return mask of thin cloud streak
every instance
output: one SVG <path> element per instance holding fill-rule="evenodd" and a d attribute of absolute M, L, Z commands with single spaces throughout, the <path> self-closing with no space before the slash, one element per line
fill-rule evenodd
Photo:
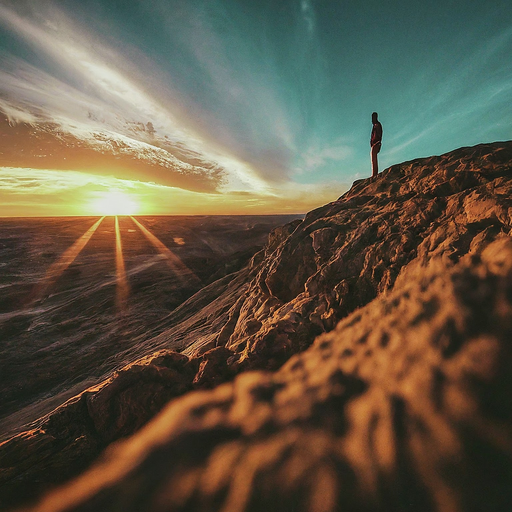
<path fill-rule="evenodd" d="M 433 62 L 420 72 L 409 88 L 411 100 L 400 99 L 404 105 L 409 104 L 414 96 L 417 107 L 409 121 L 396 130 L 393 126 L 391 137 L 386 138 L 386 130 L 382 154 L 387 165 L 397 161 L 433 154 L 421 149 L 427 146 L 427 142 L 435 141 L 440 153 L 454 149 L 453 138 L 463 125 L 464 130 L 459 138 L 461 146 L 475 144 L 482 140 L 482 127 L 478 120 L 503 106 L 510 106 L 510 93 L 512 89 L 512 70 L 508 69 L 497 73 L 493 70 L 493 63 L 507 47 L 512 45 L 512 26 L 483 42 L 472 42 L 463 58 L 455 64 L 450 65 L 450 70 L 447 74 L 444 66 L 437 62 Z M 492 126 L 487 126 L 487 130 L 492 130 Z M 400 105 L 395 109 L 400 112 Z M 512 130 L 508 134 L 512 138 Z"/>
<path fill-rule="evenodd" d="M 0 89 L 15 101 L 3 102 L 4 110 L 12 121 L 35 122 L 41 120 L 53 122 L 75 136 L 97 145 L 99 140 L 91 135 L 95 131 L 102 131 L 112 138 L 118 138 L 130 144 L 156 144 L 156 151 L 161 153 L 160 145 L 167 144 L 164 160 L 169 160 L 170 167 L 183 173 L 199 171 L 208 174 L 211 168 L 216 168 L 225 174 L 225 181 L 243 184 L 250 189 L 263 190 L 268 186 L 253 167 L 227 154 L 207 141 L 201 139 L 176 118 L 168 106 L 153 98 L 137 84 L 143 82 L 143 76 L 127 77 L 119 66 L 125 60 L 113 50 L 92 51 L 89 47 L 98 48 L 98 44 L 92 45 L 93 36 L 83 34 L 64 17 L 59 18 L 59 32 L 49 31 L 5 8 L 0 6 L 0 20 L 31 44 L 35 49 L 49 56 L 69 75 L 87 86 L 83 88 L 93 93 L 86 94 L 34 67 L 13 58 L 10 63 L 11 72 L 0 74 Z M 192 169 L 173 155 L 172 145 L 180 145 L 207 163 L 209 167 Z M 133 127 L 144 123 L 150 121 L 156 132 L 165 135 L 165 141 L 141 140 L 140 134 L 134 133 Z M 222 169 L 218 164 L 222 159 Z"/>
<path fill-rule="evenodd" d="M 72 191 L 88 185 L 92 185 L 105 188 L 124 188 L 129 189 L 134 187 L 138 183 L 136 182 L 92 175 L 75 171 L 41 170 L 37 169 L 15 168 L 0 168 L 0 190 L 13 194 L 34 194 L 45 195 L 58 193 L 64 191 Z"/>
<path fill-rule="evenodd" d="M 221 1 L 212 0 L 199 7 L 191 3 L 184 7 L 188 17 L 194 21 L 185 27 L 177 25 L 171 4 L 157 1 L 158 14 L 165 19 L 168 30 L 186 51 L 187 58 L 201 70 L 201 80 L 208 84 L 209 111 L 204 113 L 205 123 L 215 132 L 218 150 L 230 153 L 255 171 L 266 182 L 287 181 L 293 168 L 293 158 L 296 147 L 294 127 L 297 123 L 286 107 L 287 97 L 291 92 L 284 84 L 280 84 L 280 69 L 264 51 L 262 41 L 248 37 L 246 22 L 238 25 L 237 20 L 246 16 L 237 16 L 239 7 L 232 5 L 228 11 Z"/>
<path fill-rule="evenodd" d="M 308 173 L 323 169 L 327 163 L 334 163 L 339 164 L 353 156 L 353 148 L 347 144 L 341 143 L 334 145 L 323 145 L 316 143 L 309 147 L 306 152 L 302 155 L 302 165 L 297 168 L 297 173 Z"/>

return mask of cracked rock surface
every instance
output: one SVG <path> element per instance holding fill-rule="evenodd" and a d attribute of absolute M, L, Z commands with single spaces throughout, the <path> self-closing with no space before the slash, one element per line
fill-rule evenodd
<path fill-rule="evenodd" d="M 77 481 L 44 500 L 36 511 L 155 511 L 330 510 L 507 511 L 512 501 L 512 437 L 511 433 L 512 349 L 512 238 L 506 237 L 488 246 L 480 256 L 469 255 L 454 266 L 438 257 L 426 266 L 413 266 L 398 279 L 394 290 L 348 316 L 334 330 L 317 338 L 312 347 L 290 359 L 278 372 L 247 372 L 213 390 L 193 392 L 169 405 L 155 420 L 133 437 L 109 450 L 101 462 Z"/>

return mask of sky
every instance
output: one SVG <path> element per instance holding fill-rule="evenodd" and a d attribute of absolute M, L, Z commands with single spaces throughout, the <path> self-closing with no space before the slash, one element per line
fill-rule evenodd
<path fill-rule="evenodd" d="M 369 144 L 372 111 L 378 111 L 384 134 L 378 163 L 381 170 L 393 164 L 480 143 L 512 139 L 512 1 L 432 0 L 428 2 L 411 0 L 346 2 L 341 0 L 111 0 L 0 0 L 0 216 L 99 215 L 109 201 L 113 212 L 143 214 L 244 214 L 303 213 L 340 197 L 355 180 L 370 176 Z"/>

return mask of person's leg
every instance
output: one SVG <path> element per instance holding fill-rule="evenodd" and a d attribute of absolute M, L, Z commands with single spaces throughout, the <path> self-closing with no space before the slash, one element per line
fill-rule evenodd
<path fill-rule="evenodd" d="M 371 148 L 370 156 L 371 155 L 372 172 L 372 176 L 377 176 L 378 172 L 378 161 L 377 157 L 378 151 L 378 147 L 379 146 L 375 145 Z"/>

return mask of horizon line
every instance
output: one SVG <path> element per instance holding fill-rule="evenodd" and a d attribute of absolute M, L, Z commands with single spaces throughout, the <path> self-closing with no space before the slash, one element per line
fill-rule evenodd
<path fill-rule="evenodd" d="M 113 217 L 249 217 L 294 216 L 304 216 L 309 212 L 298 212 L 296 213 L 276 213 L 246 214 L 248 213 L 240 214 L 233 213 L 225 214 L 164 214 L 145 214 L 135 215 L 131 214 L 109 215 L 103 215 L 99 214 L 95 215 L 42 215 L 8 216 L 0 215 L 0 219 L 29 219 L 52 218 L 95 218 L 106 217 L 104 218 Z"/>

